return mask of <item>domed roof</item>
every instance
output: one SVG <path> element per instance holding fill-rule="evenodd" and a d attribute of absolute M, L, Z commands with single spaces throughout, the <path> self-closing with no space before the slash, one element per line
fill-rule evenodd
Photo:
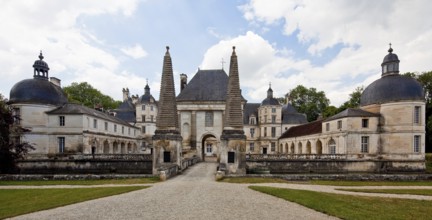
<path fill-rule="evenodd" d="M 138 101 L 140 104 L 144 104 L 153 103 L 151 104 L 155 103 L 155 99 L 154 98 L 150 93 L 150 88 L 147 82 L 147 86 L 146 84 L 144 91 L 145 89 L 145 91 L 144 95 L 141 96 Z"/>
<path fill-rule="evenodd" d="M 360 105 L 364 106 L 372 104 L 379 104 L 398 101 L 406 101 L 410 100 L 415 101 L 415 100 L 424 101 L 424 92 L 421 84 L 413 78 L 396 74 L 394 75 L 388 75 L 381 78 L 375 81 L 367 87 L 363 92 L 360 101 Z"/>
<path fill-rule="evenodd" d="M 67 99 L 66 95 L 62 89 L 58 86 L 48 81 L 48 72 L 49 68 L 47 63 L 41 59 L 44 59 L 41 52 L 39 56 L 40 60 L 36 60 L 33 66 L 34 68 L 34 79 L 26 79 L 19 82 L 15 84 L 12 88 L 10 92 L 10 96 L 9 103 L 13 104 L 16 103 L 49 104 L 52 105 L 62 105 L 67 103 Z"/>
<path fill-rule="evenodd" d="M 383 64 L 390 62 L 399 62 L 398 56 L 396 54 L 392 53 L 393 51 L 394 50 L 390 47 L 388 51 L 390 53 L 386 55 L 383 60 Z"/>
<path fill-rule="evenodd" d="M 273 90 L 271 88 L 271 84 L 269 88 L 267 91 L 267 98 L 265 99 L 261 102 L 261 106 L 270 105 L 280 105 L 279 101 L 277 99 L 273 98 Z"/>

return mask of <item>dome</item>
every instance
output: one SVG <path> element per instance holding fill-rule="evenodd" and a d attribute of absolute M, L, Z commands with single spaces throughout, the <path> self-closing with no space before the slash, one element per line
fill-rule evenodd
<path fill-rule="evenodd" d="M 19 82 L 15 84 L 12 88 L 10 92 L 10 96 L 9 103 L 13 104 L 16 103 L 22 103 L 43 104 L 58 105 L 62 105 L 67 103 L 67 97 L 63 91 L 60 87 L 55 85 L 47 80 L 43 78 L 36 77 L 33 79 L 26 79 Z"/>
<path fill-rule="evenodd" d="M 153 103 L 151 104 L 155 103 L 155 99 L 154 98 L 150 93 L 150 88 L 148 84 L 148 82 L 144 89 L 145 90 L 144 95 L 141 96 L 138 101 L 140 104 L 144 104 Z"/>
<path fill-rule="evenodd" d="M 419 82 L 414 79 L 410 77 L 397 74 L 398 75 L 391 75 L 385 76 L 375 81 L 367 87 L 363 92 L 361 97 L 360 104 L 362 106 L 373 104 L 379 104 L 398 101 L 424 101 L 424 92 L 422 86 Z"/>
<path fill-rule="evenodd" d="M 52 105 L 62 105 L 67 103 L 67 98 L 65 94 L 62 89 L 58 86 L 48 81 L 48 72 L 49 68 L 47 63 L 43 59 L 44 57 L 40 51 L 39 60 L 36 60 L 33 66 L 34 68 L 34 79 L 26 79 L 19 82 L 15 84 L 12 88 L 10 92 L 10 98 L 9 103 L 13 104 L 16 103 L 49 104 Z"/>
<path fill-rule="evenodd" d="M 417 81 L 413 78 L 407 76 L 403 76 L 399 74 L 399 60 L 397 55 L 393 53 L 393 49 L 390 47 L 388 51 L 389 53 L 384 57 L 382 65 L 382 77 L 369 85 L 363 92 L 360 101 L 360 105 L 363 106 L 374 104 L 379 104 L 391 102 L 402 101 L 424 101 L 424 93 L 422 85 Z"/>
<path fill-rule="evenodd" d="M 271 85 L 270 85 L 268 90 L 267 93 L 267 98 L 265 99 L 261 102 L 261 106 L 268 105 L 280 105 L 279 101 L 277 99 L 273 98 L 273 90 L 271 89 Z"/>

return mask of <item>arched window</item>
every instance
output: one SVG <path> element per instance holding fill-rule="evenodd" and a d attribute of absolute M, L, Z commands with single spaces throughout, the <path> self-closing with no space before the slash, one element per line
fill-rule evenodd
<path fill-rule="evenodd" d="M 296 153 L 301 154 L 302 154 L 302 144 L 300 141 L 298 144 L 298 152 Z"/>
<path fill-rule="evenodd" d="M 317 140 L 316 145 L 316 154 L 321 155 L 322 153 L 322 142 L 319 140 Z"/>
<path fill-rule="evenodd" d="M 328 141 L 329 150 L 329 154 L 336 154 L 336 144 L 334 140 L 332 139 L 330 139 L 329 143 Z"/>
<path fill-rule="evenodd" d="M 307 154 L 311 154 L 311 144 L 309 140 L 306 145 L 306 152 Z"/>

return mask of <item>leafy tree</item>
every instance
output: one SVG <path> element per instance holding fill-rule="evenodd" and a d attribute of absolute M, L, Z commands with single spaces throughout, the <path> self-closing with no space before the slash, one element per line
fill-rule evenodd
<path fill-rule="evenodd" d="M 364 90 L 364 88 L 362 85 L 361 87 L 357 87 L 349 96 L 350 96 L 350 99 L 342 104 L 338 109 L 338 111 L 336 114 L 343 111 L 348 108 L 358 108 L 360 105 L 360 99 L 362 94 Z"/>
<path fill-rule="evenodd" d="M 292 104 L 297 110 L 298 112 L 306 114 L 308 121 L 313 121 L 317 119 L 319 115 L 323 113 L 325 109 L 329 106 L 329 100 L 323 91 L 318 91 L 314 88 L 307 88 L 299 84 L 297 87 L 289 91 L 289 98 Z"/>
<path fill-rule="evenodd" d="M 100 105 L 105 109 L 116 109 L 121 103 L 120 101 L 116 101 L 112 98 L 108 96 L 103 94 L 98 90 L 94 88 L 89 84 L 87 82 L 83 82 L 79 83 L 74 82 L 69 86 L 64 87 L 63 89 L 68 96 L 68 100 L 69 102 L 82 104 L 90 108 L 94 108 L 95 106 Z"/>
<path fill-rule="evenodd" d="M 327 106 L 329 107 L 325 108 L 322 114 L 323 118 L 327 118 L 332 116 L 340 112 L 339 108 L 338 108 L 334 106 Z"/>
<path fill-rule="evenodd" d="M 7 100 L 0 93 L 0 173 L 10 173 L 17 172 L 16 161 L 24 157 L 24 156 L 29 150 L 34 149 L 31 145 L 26 142 L 20 142 L 19 138 L 23 133 L 27 131 L 14 122 L 20 120 L 19 116 L 14 116 L 10 107 L 6 104 Z"/>

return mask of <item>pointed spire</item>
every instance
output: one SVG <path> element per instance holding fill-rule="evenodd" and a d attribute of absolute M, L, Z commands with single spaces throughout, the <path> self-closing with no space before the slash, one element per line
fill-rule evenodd
<path fill-rule="evenodd" d="M 178 130 L 178 123 L 177 108 L 176 104 L 174 82 L 173 75 L 173 71 L 171 58 L 169 52 L 169 46 L 166 47 L 167 50 L 164 57 L 162 74 L 161 78 L 161 82 L 159 104 L 159 109 L 156 122 L 156 130 Z"/>
<path fill-rule="evenodd" d="M 271 88 L 271 81 L 269 84 L 269 88 L 267 92 L 267 98 L 273 98 L 273 90 Z"/>
<path fill-rule="evenodd" d="M 235 51 L 235 47 L 233 47 L 233 51 L 231 56 L 229 74 L 228 87 L 227 91 L 226 104 L 225 113 L 224 130 L 242 130 L 243 128 L 242 116 L 241 103 L 242 99 L 240 90 L 239 75 L 237 57 Z"/>
<path fill-rule="evenodd" d="M 144 89 L 145 90 L 144 94 L 147 95 L 151 94 L 150 93 L 150 88 L 148 84 L 148 79 L 146 79 L 146 85 Z"/>

